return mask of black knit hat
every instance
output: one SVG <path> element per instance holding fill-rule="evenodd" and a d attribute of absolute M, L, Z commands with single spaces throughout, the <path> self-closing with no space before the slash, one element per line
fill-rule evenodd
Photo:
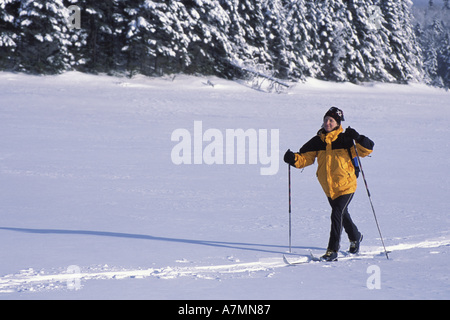
<path fill-rule="evenodd" d="M 331 107 L 324 116 L 324 118 L 328 116 L 329 116 L 336 120 L 336 121 L 340 126 L 341 122 L 341 121 L 345 121 L 343 111 L 340 109 L 336 107 Z"/>

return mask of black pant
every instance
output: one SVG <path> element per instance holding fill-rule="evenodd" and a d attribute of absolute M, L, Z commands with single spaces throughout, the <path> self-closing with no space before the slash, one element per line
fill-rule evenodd
<path fill-rule="evenodd" d="M 347 234 L 350 241 L 356 241 L 360 239 L 361 235 L 356 226 L 353 222 L 348 211 L 348 207 L 352 199 L 354 194 L 350 194 L 344 195 L 333 200 L 329 197 L 328 200 L 332 208 L 331 219 L 331 228 L 329 241 L 328 248 L 329 250 L 338 251 L 340 247 L 340 240 L 343 227 Z"/>

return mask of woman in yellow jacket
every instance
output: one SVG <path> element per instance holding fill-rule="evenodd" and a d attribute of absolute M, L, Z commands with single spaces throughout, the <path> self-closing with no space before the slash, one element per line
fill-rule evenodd
<path fill-rule="evenodd" d="M 340 122 L 345 120 L 342 110 L 332 106 L 325 115 L 322 127 L 316 135 L 302 147 L 297 154 L 288 149 L 284 157 L 285 162 L 297 168 L 303 168 L 314 163 L 317 157 L 318 163 L 317 176 L 332 208 L 330 237 L 327 250 L 322 259 L 328 261 L 333 261 L 337 260 L 341 234 L 344 227 L 350 241 L 349 253 L 357 253 L 363 237 L 352 220 L 348 211 L 348 207 L 357 187 L 357 172 L 353 160 L 356 156 L 352 141 L 356 141 L 356 147 L 360 157 L 364 157 L 370 154 L 373 150 L 374 143 L 367 137 L 359 134 L 356 130 L 349 128 L 344 132 Z"/>

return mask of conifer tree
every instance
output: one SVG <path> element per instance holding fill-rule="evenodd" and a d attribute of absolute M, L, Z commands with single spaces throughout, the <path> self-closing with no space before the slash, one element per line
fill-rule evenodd
<path fill-rule="evenodd" d="M 244 38 L 245 32 L 243 28 L 243 21 L 240 15 L 239 10 L 239 0 L 224 0 L 219 2 L 221 8 L 226 16 L 226 23 L 223 27 L 226 33 L 228 40 L 230 46 L 229 51 L 232 55 L 236 61 L 235 62 L 239 64 L 246 60 L 245 55 L 246 49 L 248 46 Z"/>
<path fill-rule="evenodd" d="M 372 80 L 379 81 L 394 81 L 395 79 L 386 70 L 386 63 L 388 62 L 391 51 L 389 45 L 388 31 L 385 26 L 386 22 L 382 14 L 381 9 L 377 0 L 350 0 L 348 5 L 352 20 L 352 26 L 357 39 L 354 46 L 355 52 L 351 57 L 351 70 L 349 70 L 350 81 L 368 81 Z"/>
<path fill-rule="evenodd" d="M 36 73 L 52 74 L 61 72 L 70 68 L 70 62 L 72 58 L 66 47 L 70 44 L 67 38 L 67 25 L 68 13 L 61 0 L 23 0 L 20 5 L 15 23 L 21 27 L 20 38 L 16 52 L 19 60 L 18 70 Z"/>
<path fill-rule="evenodd" d="M 0 70 L 10 70 L 15 69 L 15 66 L 18 62 L 16 58 L 17 53 L 17 49 L 20 39 L 20 29 L 15 23 L 15 17 L 18 16 L 20 1 L 18 0 L 6 0 L 0 2 Z"/>
<path fill-rule="evenodd" d="M 225 0 L 219 2 L 228 16 L 230 24 L 228 30 L 228 35 L 232 49 L 235 62 L 242 65 L 246 65 L 254 67 L 265 66 L 271 69 L 272 63 L 272 58 L 269 53 L 268 42 L 266 37 L 264 15 L 264 1 L 259 0 L 255 1 L 251 0 Z"/>
<path fill-rule="evenodd" d="M 125 55 L 122 49 L 125 42 L 125 35 L 126 23 L 124 19 L 124 5 L 126 4 L 119 0 L 98 1 L 94 0 L 79 0 L 76 4 L 82 9 L 81 26 L 84 32 L 83 37 L 86 44 L 83 46 L 82 53 L 85 60 L 84 70 L 90 72 L 104 72 L 110 74 L 124 69 L 126 64 Z"/>
<path fill-rule="evenodd" d="M 287 20 L 286 21 L 287 14 L 286 10 L 281 0 L 267 1 L 264 7 L 265 35 L 267 42 L 268 52 L 271 57 L 271 68 L 274 72 L 276 77 L 285 79 L 288 78 L 292 71 L 294 58 L 292 53 L 292 45 L 289 34 L 289 26 Z"/>
<path fill-rule="evenodd" d="M 206 74 L 215 74 L 230 77 L 232 73 L 230 68 L 230 64 L 235 58 L 235 51 L 228 34 L 231 22 L 226 12 L 217 0 L 203 0 L 201 1 L 190 1 L 185 3 L 186 9 L 189 17 L 184 20 L 184 27 L 186 36 L 191 40 L 188 47 L 189 58 L 192 63 L 186 69 L 189 73 L 199 72 Z"/>
<path fill-rule="evenodd" d="M 450 73 L 450 51 L 448 46 L 449 42 L 450 16 L 450 11 L 445 9 L 445 2 L 444 7 L 439 9 L 435 4 L 433 11 L 428 8 L 414 10 L 416 23 L 415 28 L 415 34 L 421 47 L 425 82 L 431 85 L 439 87 L 450 88 L 450 83 L 449 79 Z"/>
<path fill-rule="evenodd" d="M 290 71 L 291 78 L 296 79 L 305 79 L 305 77 L 314 74 L 313 67 L 313 63 L 311 63 L 312 57 L 313 45 L 311 39 L 311 35 L 314 31 L 314 26 L 308 14 L 308 8 L 305 0 L 289 0 L 286 4 L 286 20 L 288 24 L 288 34 L 291 45 L 293 64 Z"/>
<path fill-rule="evenodd" d="M 63 0 L 64 7 L 68 9 L 73 5 L 77 6 L 80 10 L 80 28 L 73 27 L 73 21 L 67 21 L 68 27 L 67 33 L 67 37 L 68 41 L 67 48 L 70 53 L 72 57 L 71 62 L 71 68 L 81 71 L 86 71 L 84 66 L 90 54 L 87 51 L 87 41 L 88 33 L 86 28 L 86 22 L 84 18 L 86 18 L 86 13 L 84 5 L 85 0 Z M 76 12 L 69 10 L 69 18 Z M 72 23 L 72 29 L 70 27 Z"/>
<path fill-rule="evenodd" d="M 354 35 L 348 17 L 348 13 L 345 5 L 342 0 L 325 0 L 319 4 L 318 10 L 319 14 L 319 27 L 320 45 L 318 54 L 318 58 L 320 62 L 321 71 L 320 78 L 325 80 L 344 81 L 349 80 L 346 69 L 346 63 L 353 51 L 353 47 Z"/>
<path fill-rule="evenodd" d="M 380 5 L 386 21 L 385 26 L 388 31 L 389 44 L 391 51 L 390 58 L 386 65 L 386 70 L 399 82 L 405 83 L 410 80 L 421 80 L 422 76 L 421 51 L 418 45 L 413 31 L 411 19 L 410 8 L 412 4 L 410 0 L 381 0 Z"/>
<path fill-rule="evenodd" d="M 171 23 L 169 9 L 167 5 L 159 1 L 144 1 L 141 7 L 139 14 L 130 23 L 127 33 L 128 41 L 133 45 L 128 49 L 132 54 L 132 63 L 142 63 L 140 70 L 149 75 L 161 75 L 169 71 L 170 67 L 164 65 L 169 62 L 169 57 L 175 55 L 169 45 L 172 37 L 167 33 Z M 141 59 L 137 62 L 136 59 Z"/>
<path fill-rule="evenodd" d="M 307 37 L 310 51 L 305 51 L 308 53 L 306 57 L 308 62 L 307 76 L 315 78 L 320 78 L 322 75 L 321 62 L 322 58 L 321 45 L 321 38 L 320 31 L 321 29 L 320 10 L 319 2 L 308 0 L 306 0 L 305 4 L 306 8 L 306 20 L 308 23 L 308 32 Z"/>
<path fill-rule="evenodd" d="M 146 34 L 149 34 L 148 23 L 143 16 L 144 11 L 143 6 L 144 0 L 135 0 L 129 2 L 127 6 L 124 10 L 125 12 L 124 16 L 126 24 L 124 31 L 124 43 L 121 50 L 126 60 L 126 68 L 130 78 L 136 73 L 147 74 L 148 71 L 146 67 L 146 63 L 149 55 L 147 51 L 146 41 L 147 39 Z"/>

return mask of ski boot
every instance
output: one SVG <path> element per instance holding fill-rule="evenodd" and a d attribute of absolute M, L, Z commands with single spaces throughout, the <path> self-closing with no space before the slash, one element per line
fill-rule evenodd
<path fill-rule="evenodd" d="M 355 241 L 351 241 L 350 244 L 349 252 L 352 254 L 357 254 L 359 251 L 360 247 L 360 243 L 361 243 L 363 239 L 363 235 L 361 233 L 360 239 Z"/>
<path fill-rule="evenodd" d="M 337 261 L 338 253 L 335 251 L 328 249 L 325 254 L 319 259 L 322 261 L 330 262 L 335 261 Z"/>

